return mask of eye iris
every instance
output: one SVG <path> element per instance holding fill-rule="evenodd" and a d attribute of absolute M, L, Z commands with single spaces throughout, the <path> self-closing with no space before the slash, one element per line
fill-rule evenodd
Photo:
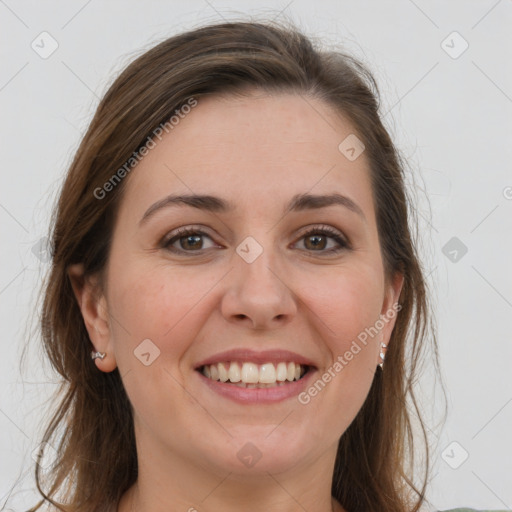
<path fill-rule="evenodd" d="M 188 236 L 181 237 L 180 240 L 180 244 L 183 249 L 200 248 L 201 244 L 201 236 L 199 235 L 186 235 Z M 191 245 L 192 246 L 186 247 L 186 245 L 191 241 L 193 241 Z M 185 240 L 185 245 L 183 244 L 183 240 Z M 196 242 L 196 245 L 194 245 L 194 242 Z"/>
<path fill-rule="evenodd" d="M 313 240 L 315 240 L 312 245 L 313 248 L 325 248 L 325 244 L 326 238 L 324 235 L 320 235 L 316 234 L 318 235 L 311 235 L 307 237 L 306 238 L 306 246 L 308 245 L 308 241 Z M 321 240 L 320 242 L 319 244 L 319 240 Z"/>

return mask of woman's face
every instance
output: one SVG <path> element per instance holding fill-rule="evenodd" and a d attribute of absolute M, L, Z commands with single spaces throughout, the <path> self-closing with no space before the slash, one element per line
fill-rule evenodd
<path fill-rule="evenodd" d="M 357 414 L 366 397 L 379 361 L 380 342 L 389 340 L 401 285 L 399 277 L 386 285 L 379 245 L 367 157 L 350 149 L 354 130 L 321 101 L 292 94 L 270 95 L 258 92 L 241 99 L 215 97 L 199 98 L 197 106 L 153 147 L 128 177 L 115 226 L 107 271 L 107 287 L 101 303 L 108 328 L 90 333 L 97 350 L 107 351 L 107 358 L 95 362 L 103 372 L 118 367 L 133 408 L 138 449 L 151 454 L 152 462 L 169 460 L 171 455 L 205 470 L 244 475 L 304 468 L 321 459 L 333 464 L 337 442 Z M 296 363 L 309 367 L 303 378 L 294 383 Z M 209 196 L 205 199 L 171 200 L 170 196 Z M 228 377 L 253 384 L 221 382 Z"/>

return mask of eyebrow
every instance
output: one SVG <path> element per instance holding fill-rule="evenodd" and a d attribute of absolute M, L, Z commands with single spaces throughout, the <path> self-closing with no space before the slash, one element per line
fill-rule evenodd
<path fill-rule="evenodd" d="M 235 204 L 227 200 L 215 196 L 209 195 L 186 194 L 184 195 L 170 195 L 158 201 L 149 207 L 139 222 L 139 226 L 146 222 L 153 215 L 161 209 L 173 206 L 187 206 L 215 213 L 228 213 L 234 211 L 236 208 Z M 282 213 L 284 215 L 290 212 L 297 212 L 323 208 L 335 205 L 340 205 L 357 214 L 366 222 L 366 218 L 361 208 L 353 200 L 346 196 L 336 193 L 325 195 L 315 195 L 306 193 L 294 195 Z"/>

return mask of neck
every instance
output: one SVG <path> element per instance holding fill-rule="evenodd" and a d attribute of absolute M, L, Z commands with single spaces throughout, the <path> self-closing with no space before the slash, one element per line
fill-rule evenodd
<path fill-rule="evenodd" d="M 122 497 L 115 512 L 142 512 L 150 509 L 143 507 L 140 494 L 140 490 L 136 482 Z M 281 512 L 292 511 L 296 511 L 298 505 L 305 510 L 309 510 L 312 508 L 306 508 L 301 504 L 294 501 L 294 505 L 289 508 L 283 503 L 278 502 L 274 508 L 268 509 L 266 505 L 262 505 L 261 495 L 254 510 L 275 510 Z M 321 508 L 313 509 L 322 512 L 347 512 L 338 501 L 331 497 L 329 503 L 325 503 Z M 213 510 L 228 510 L 224 505 L 219 509 L 216 505 L 212 505 L 207 508 L 201 504 L 195 504 L 204 511 Z M 185 510 L 188 512 L 198 512 L 200 511 L 192 506 L 185 509 L 181 508 L 176 508 L 173 510 Z M 166 512 L 173 512 L 167 505 L 165 508 Z M 244 508 L 244 510 L 253 510 L 249 509 Z"/>
<path fill-rule="evenodd" d="M 180 458 L 179 454 L 152 454 L 151 463 L 139 459 L 138 481 L 121 497 L 117 512 L 162 512 L 185 511 L 190 512 L 209 511 L 238 512 L 242 509 L 246 512 L 295 512 L 299 509 L 320 512 L 345 512 L 339 503 L 331 497 L 332 472 L 328 470 L 334 466 L 335 446 L 321 457 L 314 461 L 303 462 L 286 471 L 273 472 L 255 467 L 244 474 L 226 470 L 222 473 L 204 464 L 193 464 L 190 460 Z"/>

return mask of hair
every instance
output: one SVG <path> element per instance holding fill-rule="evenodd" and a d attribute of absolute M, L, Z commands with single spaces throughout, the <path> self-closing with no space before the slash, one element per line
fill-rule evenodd
<path fill-rule="evenodd" d="M 133 60 L 107 90 L 72 161 L 52 215 L 50 230 L 51 262 L 45 284 L 40 322 L 45 353 L 61 379 L 57 405 L 41 440 L 55 446 L 56 460 L 43 476 L 40 464 L 35 464 L 36 487 L 43 498 L 31 511 L 48 502 L 64 512 L 100 512 L 115 506 L 125 491 L 137 481 L 137 458 L 132 408 L 117 368 L 109 373 L 98 371 L 90 356 L 92 347 L 67 271 L 70 264 L 83 263 L 86 276 L 99 275 L 102 285 L 115 222 L 128 175 L 99 200 L 96 192 L 144 145 L 147 138 L 189 100 L 214 95 L 242 95 L 251 89 L 271 93 L 292 93 L 318 99 L 349 120 L 364 144 L 369 165 L 379 238 L 386 279 L 399 272 L 405 277 L 399 299 L 400 309 L 390 340 L 383 372 L 378 368 L 362 408 L 339 441 L 332 482 L 332 495 L 350 512 L 415 512 L 424 502 L 430 468 L 429 445 L 425 424 L 414 391 L 427 343 L 431 343 L 437 369 L 438 353 L 432 309 L 411 223 L 414 214 L 405 184 L 405 164 L 379 116 L 380 98 L 375 78 L 359 60 L 341 51 L 322 49 L 295 27 L 275 22 L 238 21 L 207 25 L 170 37 Z M 417 482 L 415 466 L 418 431 L 422 442 L 420 477 Z M 415 415 L 419 420 L 420 430 L 414 429 Z"/>

